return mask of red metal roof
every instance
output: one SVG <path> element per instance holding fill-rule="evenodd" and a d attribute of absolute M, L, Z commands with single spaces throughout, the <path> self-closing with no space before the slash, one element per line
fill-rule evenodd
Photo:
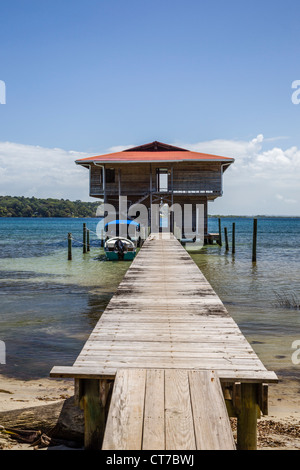
<path fill-rule="evenodd" d="M 161 161 L 159 162 L 168 162 L 172 161 L 176 162 L 185 161 L 216 161 L 231 164 L 235 159 L 226 157 L 190 151 L 157 142 L 152 143 L 118 152 L 80 159 L 75 161 L 78 164 L 86 164 L 94 162 L 103 163 L 114 163 L 153 162 Z"/>

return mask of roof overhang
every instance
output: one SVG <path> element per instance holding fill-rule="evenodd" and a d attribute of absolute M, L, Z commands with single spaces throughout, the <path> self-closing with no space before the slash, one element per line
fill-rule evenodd
<path fill-rule="evenodd" d="M 234 158 L 231 158 L 220 156 L 191 151 L 155 141 L 150 144 L 147 144 L 129 149 L 119 152 L 95 156 L 76 160 L 76 164 L 88 167 L 88 166 L 93 164 L 97 165 L 112 164 L 131 164 L 135 163 L 139 164 L 150 163 L 172 163 L 195 162 L 206 162 L 210 163 L 217 162 L 228 166 L 234 162 Z"/>

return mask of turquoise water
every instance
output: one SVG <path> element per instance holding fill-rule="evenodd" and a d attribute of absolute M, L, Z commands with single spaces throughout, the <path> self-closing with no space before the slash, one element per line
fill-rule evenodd
<path fill-rule="evenodd" d="M 124 275 L 131 262 L 107 262 L 95 232 L 99 219 L 50 219 L 0 218 L 0 339 L 6 344 L 6 364 L 0 365 L 0 374 L 27 379 L 47 377 L 53 365 L 72 365 L 83 345 Z M 224 303 L 230 313 L 267 367 L 287 376 L 300 378 L 300 366 L 292 363 L 291 356 L 294 351 L 291 347 L 293 341 L 300 340 L 300 310 L 279 307 L 277 294 L 300 298 L 300 219 L 258 219 L 258 237 L 257 264 L 252 264 L 252 220 L 244 218 L 230 219 L 222 219 L 222 229 L 227 225 L 230 245 L 232 222 L 236 223 L 236 255 L 216 245 L 204 247 L 199 253 L 191 253 L 193 258 Z M 91 231 L 91 252 L 82 254 L 82 225 L 83 221 Z M 73 232 L 73 261 L 67 261 L 67 232 Z M 209 222 L 209 232 L 218 232 L 218 220 L 211 218 Z"/>

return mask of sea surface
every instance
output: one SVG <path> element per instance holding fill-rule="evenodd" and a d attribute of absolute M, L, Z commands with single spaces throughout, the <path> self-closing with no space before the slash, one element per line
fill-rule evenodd
<path fill-rule="evenodd" d="M 96 234 L 96 229 L 99 219 L 23 218 L 0 218 L 0 340 L 6 347 L 5 364 L 0 364 L 0 374 L 16 378 L 29 379 L 48 377 L 53 365 L 71 365 L 74 361 L 131 263 L 107 261 Z M 222 218 L 223 246 L 210 245 L 197 252 L 190 252 L 191 256 L 207 278 L 242 331 L 267 368 L 293 379 L 300 380 L 300 365 L 293 363 L 292 354 L 297 352 L 292 343 L 300 340 L 300 309 L 294 307 L 300 304 L 300 218 L 258 218 L 257 262 L 252 264 L 252 236 L 253 220 L 249 218 Z M 82 228 L 84 221 L 90 230 L 91 252 L 82 254 Z M 67 235 L 70 231 L 73 237 L 73 261 L 67 261 Z M 236 253 L 231 254 L 232 222 L 236 225 Z M 218 232 L 218 219 L 209 218 L 209 232 Z M 228 228 L 229 252 L 225 250 L 224 227 Z"/>

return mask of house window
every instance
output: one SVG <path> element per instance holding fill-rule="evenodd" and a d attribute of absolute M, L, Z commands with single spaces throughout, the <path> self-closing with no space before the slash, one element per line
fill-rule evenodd
<path fill-rule="evenodd" d="M 159 168 L 156 170 L 157 182 L 157 191 L 160 192 L 167 192 L 168 190 L 168 169 L 163 168 Z"/>
<path fill-rule="evenodd" d="M 105 171 L 106 183 L 115 183 L 115 169 L 106 169 Z"/>

